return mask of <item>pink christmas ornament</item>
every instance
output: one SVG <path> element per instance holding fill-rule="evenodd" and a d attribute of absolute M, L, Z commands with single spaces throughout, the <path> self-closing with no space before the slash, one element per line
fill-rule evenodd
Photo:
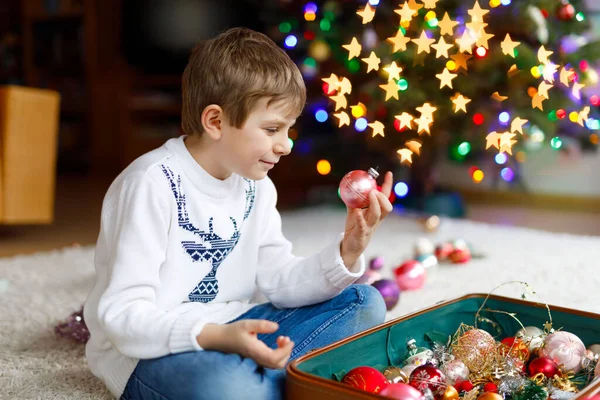
<path fill-rule="evenodd" d="M 549 335 L 545 339 L 544 344 L 540 352 L 540 355 L 553 359 L 558 365 L 562 364 L 568 372 L 578 373 L 582 368 L 581 363 L 586 354 L 586 349 L 584 343 L 575 335 L 571 333 L 563 331 L 559 331 Z"/>
<path fill-rule="evenodd" d="M 398 285 L 401 290 L 413 290 L 420 289 L 424 284 L 426 277 L 426 270 L 422 263 L 415 260 L 411 260 L 402 264 L 393 271 Z"/>
<path fill-rule="evenodd" d="M 390 384 L 379 393 L 380 395 L 390 397 L 394 399 L 401 400 L 423 400 L 424 398 L 420 391 L 413 387 L 407 384 L 401 383 L 396 383 L 394 384 Z"/>
<path fill-rule="evenodd" d="M 377 185 L 376 180 L 379 174 L 375 169 L 371 168 L 367 171 L 357 170 L 347 173 L 342 179 L 339 186 L 340 191 L 340 195 L 344 203 L 350 208 L 365 208 L 369 206 L 369 193 L 373 190 L 377 190 Z"/>

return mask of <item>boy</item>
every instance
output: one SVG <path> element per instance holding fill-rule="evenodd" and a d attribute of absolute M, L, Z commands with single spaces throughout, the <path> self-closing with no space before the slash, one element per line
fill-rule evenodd
<path fill-rule="evenodd" d="M 385 176 L 382 192 L 372 191 L 368 210 L 349 209 L 344 235 L 308 259 L 292 256 L 290 243 L 282 236 L 280 217 L 276 209 L 276 190 L 266 173 L 290 151 L 287 132 L 305 104 L 306 92 L 300 72 L 292 60 L 265 35 L 237 27 L 196 46 L 182 77 L 183 100 L 182 123 L 185 135 L 137 159 L 116 178 L 105 196 L 95 261 L 97 281 L 85 304 L 85 320 L 92 335 L 85 352 L 92 372 L 101 379 L 115 396 L 125 399 L 279 399 L 283 396 L 284 368 L 289 360 L 385 321 L 385 305 L 378 291 L 367 285 L 351 285 L 365 271 L 362 254 L 378 224 L 393 209 L 388 199 L 392 183 L 391 172 Z M 270 302 L 258 305 L 250 302 L 256 287 Z"/>

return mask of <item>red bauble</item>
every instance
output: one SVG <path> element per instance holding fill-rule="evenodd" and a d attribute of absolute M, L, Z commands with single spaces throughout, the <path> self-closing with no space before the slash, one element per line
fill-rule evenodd
<path fill-rule="evenodd" d="M 530 376 L 534 376 L 539 373 L 543 373 L 546 377 L 551 378 L 555 375 L 559 373 L 559 368 L 556 362 L 551 359 L 547 357 L 540 357 L 535 359 L 529 364 L 528 369 Z"/>
<path fill-rule="evenodd" d="M 399 288 L 402 290 L 415 290 L 422 287 L 426 278 L 426 270 L 422 263 L 414 260 L 410 260 L 402 264 L 393 271 Z"/>
<path fill-rule="evenodd" d="M 563 3 L 557 7 L 556 14 L 557 18 L 562 21 L 570 21 L 575 15 L 575 9 L 572 4 L 567 3 Z"/>
<path fill-rule="evenodd" d="M 455 249 L 450 253 L 449 257 L 450 261 L 454 264 L 461 264 L 466 263 L 471 260 L 471 254 L 469 250 L 467 249 Z"/>
<path fill-rule="evenodd" d="M 500 342 L 503 344 L 501 350 L 504 355 L 507 353 L 514 357 L 519 359 L 524 362 L 528 361 L 530 355 L 529 346 L 522 340 L 518 338 L 512 337 L 507 337 Z"/>
<path fill-rule="evenodd" d="M 378 393 L 383 389 L 388 386 L 389 383 L 386 377 L 379 371 L 373 367 L 365 366 L 361 366 L 351 370 L 343 377 L 342 382 L 349 385 L 362 390 L 373 393 Z"/>
<path fill-rule="evenodd" d="M 369 171 L 356 170 L 348 173 L 343 177 L 339 185 L 340 195 L 344 203 L 350 208 L 366 208 L 369 204 L 369 193 L 373 190 L 377 190 L 377 184 L 375 179 L 379 176 L 378 172 L 370 167 Z"/>
<path fill-rule="evenodd" d="M 457 389 L 459 393 L 465 391 L 463 392 L 468 392 L 472 390 L 474 386 L 471 381 L 467 380 L 466 380 L 455 384 L 455 388 Z"/>
<path fill-rule="evenodd" d="M 489 392 L 498 393 L 498 388 L 493 382 L 489 382 L 484 385 L 484 392 Z"/>
<path fill-rule="evenodd" d="M 446 242 L 446 243 L 439 244 L 435 249 L 435 256 L 439 259 L 437 260 L 441 262 L 446 261 L 454 249 L 453 245 L 450 243 Z"/>
<path fill-rule="evenodd" d="M 428 388 L 437 397 L 443 395 L 446 390 L 445 377 L 444 373 L 439 369 L 430 363 L 427 363 L 414 369 L 409 378 L 409 384 L 422 392 Z"/>

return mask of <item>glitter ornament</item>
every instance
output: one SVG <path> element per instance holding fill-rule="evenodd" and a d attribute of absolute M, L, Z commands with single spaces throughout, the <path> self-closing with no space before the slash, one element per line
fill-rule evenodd
<path fill-rule="evenodd" d="M 339 186 L 340 191 L 340 195 L 344 203 L 350 208 L 365 208 L 369 206 L 369 193 L 374 190 L 377 190 L 377 185 L 376 180 L 380 174 L 375 169 L 371 168 L 367 171 L 357 170 L 347 173 L 342 179 Z"/>
<path fill-rule="evenodd" d="M 388 379 L 389 383 L 408 383 L 409 377 L 401 368 L 395 366 L 391 366 L 385 369 L 384 372 L 384 376 Z"/>
<path fill-rule="evenodd" d="M 501 342 L 503 346 L 500 349 L 502 355 L 505 356 L 508 354 L 519 359 L 524 362 L 528 361 L 530 354 L 529 348 L 527 344 L 522 340 L 518 338 L 513 337 L 509 337 L 502 340 Z"/>
<path fill-rule="evenodd" d="M 433 359 L 433 351 L 429 349 L 422 347 L 416 347 L 416 340 L 412 339 L 407 342 L 408 351 L 407 356 L 403 363 L 403 366 L 411 365 L 418 366 L 426 365 L 425 364 Z"/>
<path fill-rule="evenodd" d="M 386 396 L 394 399 L 401 400 L 422 400 L 423 397 L 420 391 L 411 386 L 407 384 L 401 383 L 395 383 L 389 385 L 380 392 L 381 396 Z"/>
<path fill-rule="evenodd" d="M 481 372 L 494 358 L 496 347 L 496 343 L 493 337 L 487 332 L 480 329 L 471 329 L 463 333 L 452 346 L 452 353 L 466 365 L 471 372 Z"/>
<path fill-rule="evenodd" d="M 55 328 L 55 333 L 61 336 L 71 338 L 77 341 L 86 344 L 90 337 L 90 333 L 85 323 L 83 313 L 83 307 L 78 311 L 73 313 L 62 323 L 58 324 Z"/>
<path fill-rule="evenodd" d="M 426 389 L 431 390 L 435 397 L 443 395 L 446 389 L 445 378 L 443 372 L 431 363 L 426 364 L 416 368 L 410 375 L 409 384 L 422 392 Z"/>
<path fill-rule="evenodd" d="M 528 326 L 519 330 L 514 336 L 524 341 L 529 347 L 531 354 L 541 347 L 544 342 L 544 332 L 540 328 L 533 326 Z"/>
<path fill-rule="evenodd" d="M 540 373 L 544 374 L 548 378 L 552 378 L 554 375 L 559 373 L 559 369 L 558 365 L 555 361 L 550 358 L 546 357 L 540 357 L 535 359 L 529 364 L 528 369 L 529 375 L 532 377 Z"/>
<path fill-rule="evenodd" d="M 356 388 L 373 393 L 378 393 L 388 385 L 388 380 L 383 374 L 373 367 L 365 366 L 361 366 L 351 370 L 343 377 L 342 382 Z"/>
<path fill-rule="evenodd" d="M 540 355 L 553 359 L 556 363 L 564 365 L 565 369 L 569 372 L 578 373 L 581 369 L 581 361 L 585 356 L 586 348 L 582 341 L 575 335 L 569 332 L 559 331 L 549 335 L 545 339 L 544 344 L 540 351 Z"/>
<path fill-rule="evenodd" d="M 448 385 L 444 393 L 441 398 L 441 400 L 459 400 L 459 394 L 457 390 L 454 386 L 450 385 Z"/>
<path fill-rule="evenodd" d="M 446 377 L 446 384 L 453 385 L 457 382 L 466 381 L 470 373 L 468 367 L 460 360 L 456 359 L 445 364 L 442 369 Z"/>
<path fill-rule="evenodd" d="M 394 280 L 385 279 L 381 279 L 373 283 L 372 286 L 376 288 L 380 293 L 385 301 L 386 307 L 388 311 L 393 309 L 396 305 L 398 303 L 401 291 L 397 284 Z"/>
<path fill-rule="evenodd" d="M 402 264 L 394 270 L 395 278 L 399 288 L 402 290 L 413 290 L 420 289 L 424 284 L 426 277 L 426 269 L 419 261 L 411 260 Z"/>

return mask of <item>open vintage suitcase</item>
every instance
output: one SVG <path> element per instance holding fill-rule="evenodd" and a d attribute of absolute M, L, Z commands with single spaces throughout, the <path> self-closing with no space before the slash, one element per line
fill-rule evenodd
<path fill-rule="evenodd" d="M 487 294 L 470 294 L 451 300 L 442 302 L 430 307 L 383 324 L 305 355 L 288 364 L 286 383 L 286 399 L 291 400 L 384 399 L 385 397 L 356 389 L 335 380 L 334 375 L 362 365 L 374 366 L 389 365 L 399 365 L 406 357 L 407 350 L 406 343 L 408 339 L 415 338 L 418 346 L 428 346 L 423 335 L 427 332 L 436 331 L 449 335 L 453 334 L 462 323 L 474 325 L 475 315 L 488 296 Z M 579 337 L 587 347 L 600 342 L 600 315 L 560 307 L 550 306 L 554 326 L 573 333 Z M 500 310 L 514 313 L 525 326 L 534 325 L 541 328 L 548 319 L 548 313 L 545 305 L 491 294 L 485 304 L 485 309 Z M 502 337 L 511 336 L 521 328 L 516 321 L 507 315 L 484 311 L 481 315 L 496 322 L 503 331 Z M 574 399 L 582 399 L 600 392 L 600 379 L 596 379 L 577 395 Z"/>

